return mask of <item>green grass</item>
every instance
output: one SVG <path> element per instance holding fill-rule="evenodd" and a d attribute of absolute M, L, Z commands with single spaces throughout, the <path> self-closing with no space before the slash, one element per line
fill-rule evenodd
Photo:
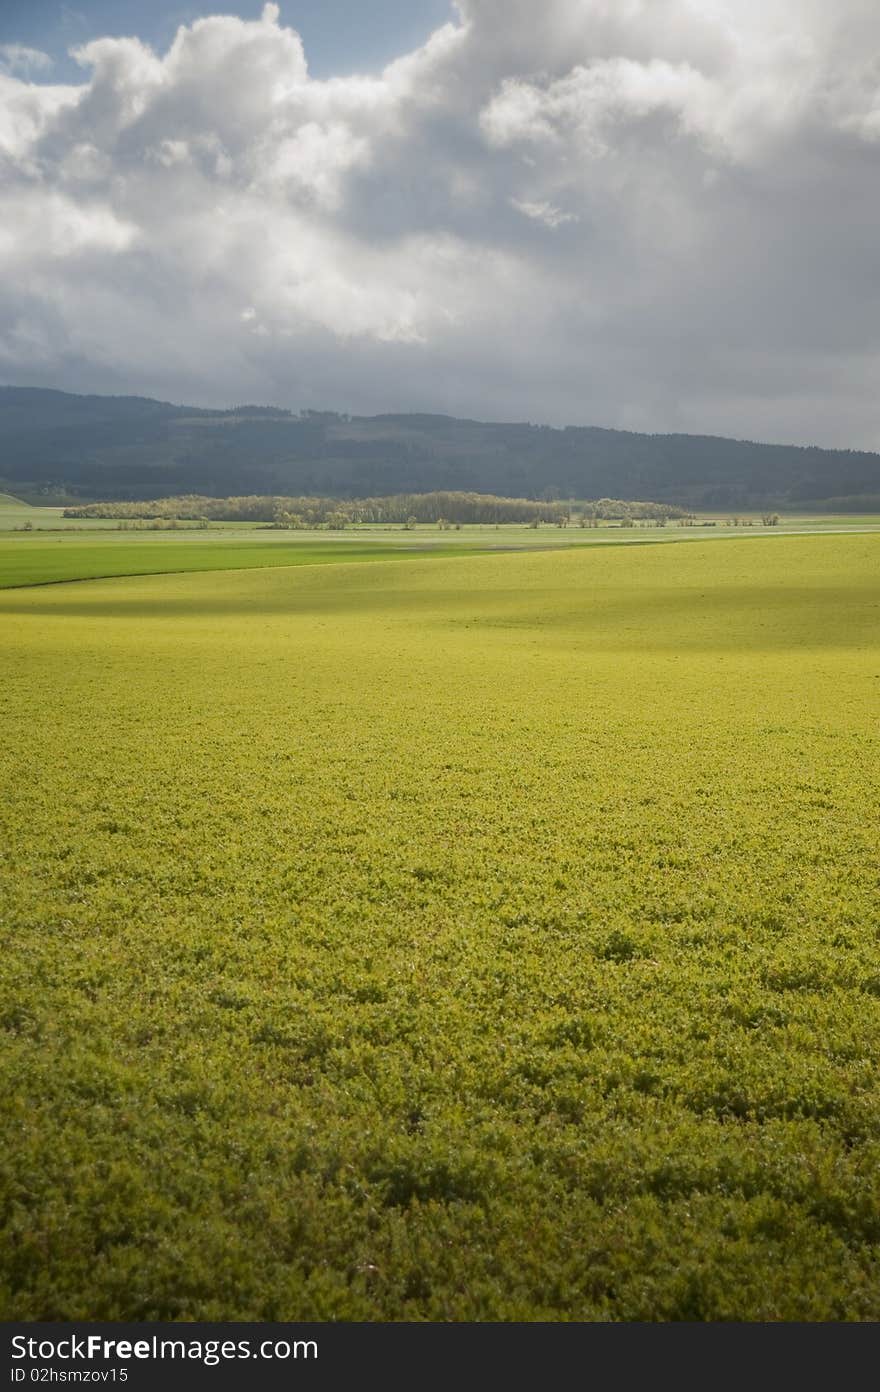
<path fill-rule="evenodd" d="M 20 526 L 34 517 L 39 515 L 38 510 L 34 509 L 27 504 L 7 493 L 0 492 L 0 533 Z"/>
<path fill-rule="evenodd" d="M 872 535 L 543 552 L 134 578 L 6 591 L 0 598 L 3 800 L 0 817 L 4 1229 L 0 1241 L 0 1310 L 6 1318 L 529 1319 L 880 1319 L 880 918 L 877 905 L 880 552 Z"/>
<path fill-rule="evenodd" d="M 112 538 L 61 536 L 47 540 L 36 535 L 8 538 L 0 544 L 0 589 L 71 581 L 134 575 L 299 566 L 349 561 L 388 560 L 398 557 L 438 554 L 454 555 L 473 548 L 440 543 L 432 549 L 362 537 L 352 542 L 327 541 L 312 533 L 308 540 L 286 541 L 269 532 L 269 540 L 201 533 L 199 539 L 183 541 L 164 532 L 145 540 L 124 533 Z"/>

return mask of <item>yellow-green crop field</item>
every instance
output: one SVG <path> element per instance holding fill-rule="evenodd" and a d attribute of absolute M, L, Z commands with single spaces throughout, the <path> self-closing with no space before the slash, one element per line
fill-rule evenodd
<path fill-rule="evenodd" d="M 408 558 L 97 580 L 0 593 L 2 1087 L 0 1313 L 24 1319 L 839 1320 L 880 1319 L 880 920 L 877 807 L 880 802 L 880 540 L 853 534 Z"/>

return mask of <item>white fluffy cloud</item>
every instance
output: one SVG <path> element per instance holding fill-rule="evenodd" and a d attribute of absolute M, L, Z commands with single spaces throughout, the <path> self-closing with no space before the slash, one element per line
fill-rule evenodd
<path fill-rule="evenodd" d="M 10 44 L 0 50 L 0 363 L 5 380 L 223 403 L 246 399 L 360 410 L 409 409 L 880 446 L 875 407 L 880 332 L 877 224 L 880 211 L 880 14 L 871 0 L 544 0 L 539 18 L 532 0 L 460 0 L 457 19 L 379 74 L 312 80 L 301 41 L 272 3 L 255 22 L 216 16 L 182 27 L 165 55 L 134 39 L 101 38 L 76 51 L 82 84 L 51 86 L 43 55 Z"/>

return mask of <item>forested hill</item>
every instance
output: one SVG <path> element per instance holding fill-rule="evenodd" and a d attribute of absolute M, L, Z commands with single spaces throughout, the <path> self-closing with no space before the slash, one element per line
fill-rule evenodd
<path fill-rule="evenodd" d="M 597 428 L 475 422 L 436 415 L 386 415 L 356 418 L 330 412 L 294 412 L 248 405 L 218 412 L 133 397 L 79 396 L 45 389 L 0 387 L 0 489 L 28 499 L 150 499 L 166 495 L 315 494 L 354 497 L 437 490 L 470 490 L 517 497 L 646 498 L 706 508 L 781 505 L 880 508 L 880 454 L 768 445 L 705 436 L 641 434 Z"/>

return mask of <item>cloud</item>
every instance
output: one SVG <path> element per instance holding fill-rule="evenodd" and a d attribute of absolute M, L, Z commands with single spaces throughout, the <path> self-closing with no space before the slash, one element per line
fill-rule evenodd
<path fill-rule="evenodd" d="M 16 43 L 0 44 L 0 71 L 11 75 L 21 74 L 26 75 L 44 73 L 53 67 L 53 61 L 49 55 L 41 51 Z"/>
<path fill-rule="evenodd" d="M 578 222 L 577 215 L 562 210 L 551 203 L 544 201 L 534 202 L 515 198 L 511 198 L 511 205 L 525 216 L 550 228 L 555 229 L 567 223 Z"/>
<path fill-rule="evenodd" d="M 543 86 L 512 79 L 507 81 L 481 114 L 481 123 L 490 143 L 502 147 L 520 143 L 555 143 L 567 135 L 580 153 L 606 154 L 614 149 L 619 126 L 638 126 L 649 118 L 671 116 L 674 131 L 699 133 L 710 147 L 718 139 L 716 97 L 711 83 L 700 73 L 686 64 L 675 65 L 654 59 L 646 64 L 620 58 L 599 61 L 587 67 L 577 66 L 564 77 Z"/>
<path fill-rule="evenodd" d="M 181 27 L 165 54 L 133 38 L 98 38 L 74 50 L 84 76 L 77 86 L 50 85 L 44 56 L 12 44 L 0 49 L 0 359 L 6 379 L 222 403 L 243 399 L 359 410 L 409 409 L 880 446 L 875 406 L 880 329 L 876 227 L 880 210 L 880 75 L 875 64 L 880 16 L 866 0 L 545 0 L 538 22 L 533 0 L 459 0 L 456 19 L 379 73 L 313 80 L 300 37 L 271 3 L 257 20 L 212 15 Z"/>

